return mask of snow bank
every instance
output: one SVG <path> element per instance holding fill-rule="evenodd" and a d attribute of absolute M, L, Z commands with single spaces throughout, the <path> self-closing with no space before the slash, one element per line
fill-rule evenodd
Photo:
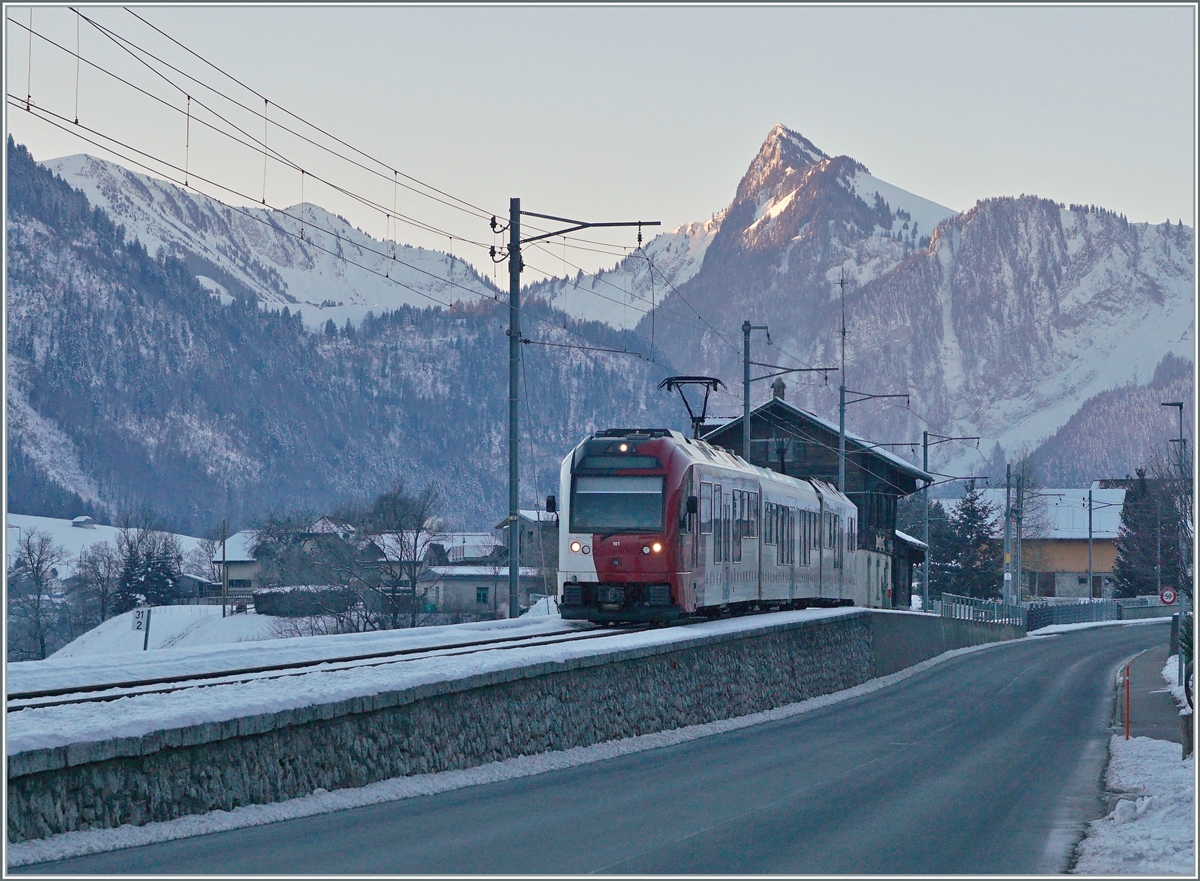
<path fill-rule="evenodd" d="M 1117 734 L 1110 739 L 1110 761 L 1106 777 L 1109 790 L 1130 796 L 1118 801 L 1109 815 L 1091 823 L 1087 835 L 1076 850 L 1076 865 L 1071 871 L 1078 874 L 1165 875 L 1196 876 L 1194 837 L 1195 754 L 1181 761 L 1181 747 L 1177 743 L 1144 737 L 1127 740 Z M 1182 707 L 1185 703 L 1183 691 L 1178 682 L 1177 654 L 1167 658 L 1162 674 L 1176 700 Z"/>
<path fill-rule="evenodd" d="M 1179 875 L 1195 877 L 1194 846 L 1194 756 L 1182 761 L 1180 744 L 1140 736 L 1127 740 L 1115 734 L 1110 741 L 1111 758 L 1107 774 L 1108 788 L 1113 791 L 1127 793 L 1129 797 L 1120 799 L 1109 815 L 1091 823 L 1087 835 L 1078 848 L 1074 873 L 1113 875 Z"/>

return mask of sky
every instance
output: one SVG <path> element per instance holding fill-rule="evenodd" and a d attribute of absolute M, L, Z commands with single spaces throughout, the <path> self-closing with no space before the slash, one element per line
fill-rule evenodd
<path fill-rule="evenodd" d="M 286 207 L 304 200 L 331 209 L 374 236 L 450 251 L 490 271 L 491 213 L 503 223 L 513 196 L 528 211 L 593 222 L 659 220 L 664 230 L 722 211 L 771 127 L 782 122 L 831 155 L 851 155 L 881 179 L 959 211 L 989 197 L 1026 194 L 1110 208 L 1134 221 L 1195 223 L 1196 13 L 1194 5 L 1130 6 L 549 6 L 131 6 L 133 11 L 205 60 L 193 56 L 119 6 L 82 7 L 83 14 L 111 31 L 111 38 L 64 6 L 5 5 L 6 130 L 40 160 L 81 152 L 117 158 L 86 139 L 114 138 L 160 176 L 188 174 L 189 184 L 226 202 Z M 563 260 L 590 271 L 610 265 L 636 242 L 636 229 L 590 230 L 586 238 L 609 246 L 574 242 Z M 206 127 L 216 110 L 261 142 L 267 101 L 266 141 L 291 164 L 264 160 L 261 146 L 238 147 Z M 355 154 L 364 171 L 283 131 L 279 121 L 326 145 L 334 142 L 284 115 L 287 110 L 373 158 Z M 110 78 L 91 62 L 170 103 L 155 102 Z M 204 83 L 195 83 L 133 51 L 145 50 Z M 35 108 L 60 116 L 61 129 L 23 107 L 26 94 Z M 525 232 L 559 228 L 527 217 Z M 237 109 L 207 87 L 214 87 L 247 105 Z M 437 188 L 453 199 L 422 189 L 404 174 Z"/>

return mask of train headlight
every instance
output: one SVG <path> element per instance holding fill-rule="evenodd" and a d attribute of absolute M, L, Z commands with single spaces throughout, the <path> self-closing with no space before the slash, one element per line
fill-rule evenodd
<path fill-rule="evenodd" d="M 650 547 L 648 546 L 643 546 L 642 551 L 643 555 L 648 555 L 650 552 Z"/>
<path fill-rule="evenodd" d="M 578 541 L 574 541 L 570 544 L 569 548 L 572 553 L 580 553 L 582 549 L 582 544 Z"/>
<path fill-rule="evenodd" d="M 651 547 L 654 553 L 660 553 L 662 550 L 662 545 L 658 542 L 654 542 Z"/>
<path fill-rule="evenodd" d="M 619 451 L 623 453 L 628 451 L 629 448 L 627 443 L 623 443 L 619 445 Z"/>
<path fill-rule="evenodd" d="M 582 551 L 584 555 L 588 555 L 591 553 L 591 549 L 589 545 L 583 545 Z"/>

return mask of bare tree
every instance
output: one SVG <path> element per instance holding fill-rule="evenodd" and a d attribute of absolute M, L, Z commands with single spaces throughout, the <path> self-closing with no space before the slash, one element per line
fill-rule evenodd
<path fill-rule="evenodd" d="M 386 616 L 392 629 L 398 628 L 403 605 L 408 607 L 409 626 L 416 627 L 432 580 L 425 564 L 425 558 L 431 544 L 440 540 L 441 522 L 435 516 L 440 504 L 440 493 L 434 485 L 428 485 L 415 494 L 406 492 L 403 482 L 397 482 L 392 488 L 378 497 L 362 517 L 363 526 L 380 552 L 380 557 L 375 566 L 380 590 L 386 598 Z"/>
<path fill-rule="evenodd" d="M 221 539 L 211 533 L 199 540 L 196 546 L 184 556 L 182 566 L 183 572 L 200 577 L 213 582 L 221 582 Z"/>
<path fill-rule="evenodd" d="M 93 621 L 93 626 L 109 619 L 115 612 L 116 599 L 123 565 L 122 557 L 107 541 L 86 547 L 81 553 L 77 563 L 78 587 L 75 593 L 76 602 L 83 607 L 85 615 Z"/>
<path fill-rule="evenodd" d="M 52 536 L 41 530 L 33 529 L 22 533 L 18 543 L 18 560 L 8 577 L 8 656 L 10 660 L 40 660 L 47 657 L 48 649 L 61 639 L 55 632 L 60 610 L 51 592 L 57 580 L 57 567 L 69 559 L 66 550 L 53 542 Z"/>

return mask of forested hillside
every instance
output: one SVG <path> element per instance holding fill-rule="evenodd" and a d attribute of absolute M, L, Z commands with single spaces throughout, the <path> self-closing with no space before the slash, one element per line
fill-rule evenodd
<path fill-rule="evenodd" d="M 455 525 L 490 528 L 507 509 L 507 306 L 490 300 L 452 310 L 407 308 L 311 334 L 289 310 L 271 311 L 242 296 L 223 306 L 177 259 L 151 255 L 77 191 L 35 163 L 27 151 L 10 140 L 8 146 L 8 506 L 13 511 L 63 517 L 90 512 L 103 519 L 149 503 L 177 530 L 198 534 L 224 518 L 241 525 L 273 508 L 328 507 L 342 501 L 372 497 L 398 478 L 415 487 L 435 480 L 443 490 L 443 515 Z M 623 424 L 681 426 L 679 403 L 654 387 L 671 368 L 626 355 L 526 345 L 523 402 L 523 505 L 556 490 L 558 460 L 582 435 L 595 428 Z M 576 320 L 544 308 L 524 314 L 524 334 L 536 342 L 640 351 L 644 346 L 634 334 Z"/>

